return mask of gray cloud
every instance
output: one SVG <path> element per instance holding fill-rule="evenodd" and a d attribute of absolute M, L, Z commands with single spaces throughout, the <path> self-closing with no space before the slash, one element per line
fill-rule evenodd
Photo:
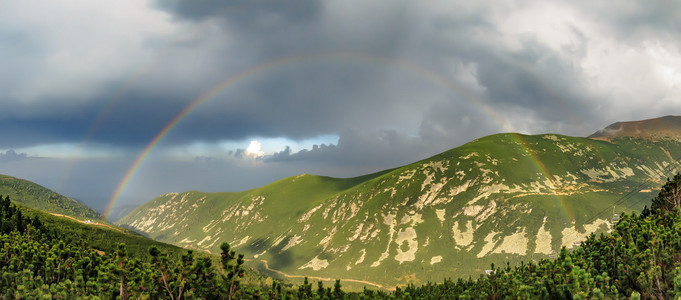
<path fill-rule="evenodd" d="M 10 149 L 11 150 L 8 150 L 4 153 L 0 153 L 0 163 L 8 162 L 26 159 L 28 157 L 26 153 L 18 153 L 14 150 Z"/>
<path fill-rule="evenodd" d="M 99 122 L 90 139 L 95 142 L 141 147 L 194 100 L 224 80 L 239 78 L 235 84 L 218 93 L 184 119 L 165 139 L 169 144 L 244 138 L 255 136 L 301 139 L 348 130 L 378 131 L 393 130 L 406 134 L 418 133 L 421 127 L 446 127 L 428 114 L 435 109 L 447 109 L 455 116 L 458 108 L 471 101 L 466 93 L 481 98 L 476 101 L 501 113 L 515 107 L 532 107 L 536 117 L 563 124 L 583 123 L 554 112 L 577 107 L 586 112 L 594 110 L 584 108 L 593 105 L 593 96 L 584 91 L 578 70 L 536 39 L 525 40 L 519 49 L 508 50 L 499 41 L 502 37 L 490 13 L 491 8 L 484 5 L 461 9 L 441 3 L 425 8 L 406 2 L 395 3 L 378 1 L 374 3 L 301 1 L 294 4 L 275 2 L 203 1 L 199 4 L 174 1 L 157 3 L 178 19 L 176 26 L 189 26 L 190 35 L 174 37 L 172 41 L 150 43 L 151 63 L 137 74 L 134 81 L 109 81 L 91 103 L 58 109 L 58 113 L 66 116 L 64 133 L 55 133 L 54 116 L 46 116 L 36 131 L 74 141 L 82 138 L 91 124 Z M 483 91 L 476 91 L 459 77 L 469 66 L 475 72 L 469 75 Z M 490 130 L 457 133 L 461 140 L 474 138 Z M 284 60 L 242 77 L 244 71 L 280 59 Z M 38 106 L 17 109 L 19 117 L 11 117 L 8 122 L 15 123 L 21 120 L 21 112 L 34 111 Z M 448 82 L 461 88 L 449 89 L 436 81 Z M 42 105 L 45 115 L 54 110 Z M 103 111 L 109 111 L 100 119 L 94 120 Z M 220 25 L 215 28 L 209 24 L 215 21 Z"/>
<path fill-rule="evenodd" d="M 656 1 L 652 2 L 638 0 L 640 1 L 631 1 L 623 5 L 612 6 L 612 3 L 605 1 L 599 1 L 590 3 L 586 2 L 582 3 L 582 12 L 592 15 L 593 18 L 601 18 L 602 24 L 606 26 L 620 39 L 635 43 L 652 39 L 671 39 L 678 40 L 681 36 L 681 11 L 677 2 Z M 605 14 L 606 11 L 611 13 Z"/>
<path fill-rule="evenodd" d="M 340 136 L 337 145 L 331 144 L 314 145 L 311 149 L 304 149 L 294 153 L 288 146 L 283 150 L 265 158 L 264 161 L 269 163 L 276 162 L 299 162 L 326 163 L 338 166 L 370 166 L 378 171 L 414 162 L 446 150 L 452 147 L 451 143 L 454 139 L 437 134 L 437 138 L 446 138 L 448 141 L 436 142 L 430 142 L 425 138 L 418 136 L 412 137 L 394 130 L 385 130 L 378 132 L 367 132 L 351 130 L 346 130 Z M 431 135 L 430 138 L 436 135 Z"/>
<path fill-rule="evenodd" d="M 266 0 L 244 1 L 238 1 L 230 0 L 226 1 L 212 0 L 204 0 L 197 2 L 188 2 L 177 0 L 171 1 L 159 1 L 155 4 L 162 8 L 172 12 L 175 16 L 188 19 L 194 21 L 199 21 L 209 18 L 219 18 L 245 28 L 252 28 L 263 22 L 283 21 L 292 22 L 303 22 L 307 20 L 315 18 L 320 12 L 323 2 L 311 0 L 305 0 L 289 2 Z M 276 28 L 275 24 L 264 24 L 269 28 Z"/>
<path fill-rule="evenodd" d="M 9 161 L 0 159 L 0 173 L 32 181 L 62 194 L 79 199 L 91 207 L 100 211 L 104 210 L 111 196 L 114 192 L 119 182 L 132 162 L 130 158 L 120 158 L 116 159 L 104 158 L 91 159 L 83 158 L 77 160 L 65 158 L 37 158 L 31 157 L 21 158 Z M 129 201 L 141 202 L 151 199 L 149 194 L 138 195 L 141 197 L 133 196 L 125 195 Z"/>

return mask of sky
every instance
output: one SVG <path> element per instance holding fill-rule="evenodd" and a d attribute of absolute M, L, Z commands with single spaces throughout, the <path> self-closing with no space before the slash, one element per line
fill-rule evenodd
<path fill-rule="evenodd" d="M 44 1 L 2 0 L 0 8 L 0 173 L 30 180 L 104 211 L 108 205 L 140 204 L 164 193 L 197 190 L 208 192 L 237 191 L 258 187 L 285 177 L 304 173 L 340 177 L 356 176 L 412 163 L 489 134 L 512 131 L 529 134 L 556 133 L 584 137 L 614 122 L 681 114 L 681 5 L 673 1 L 571 1 L 538 1 L 268 0 L 156 0 L 58 0 Z"/>

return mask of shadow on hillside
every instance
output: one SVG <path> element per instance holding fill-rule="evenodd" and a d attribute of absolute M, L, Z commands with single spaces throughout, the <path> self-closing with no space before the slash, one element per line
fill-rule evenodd
<path fill-rule="evenodd" d="M 116 225 L 119 226 L 119 227 L 127 229 L 137 234 L 151 239 L 151 237 L 146 233 L 142 231 L 137 230 L 136 228 L 125 224 L 120 224 L 122 225 Z M 160 239 L 160 237 L 157 237 L 157 239 Z"/>
<path fill-rule="evenodd" d="M 285 238 L 277 245 L 273 246 L 270 239 L 260 238 L 256 239 L 251 243 L 246 246 L 246 250 L 252 253 L 261 253 L 267 250 L 271 257 L 269 263 L 269 267 L 277 270 L 284 269 L 293 265 L 294 261 L 294 256 L 291 249 L 287 249 L 286 251 L 281 251 L 293 236 L 290 235 Z"/>
<path fill-rule="evenodd" d="M 261 238 L 257 238 L 246 246 L 246 250 L 252 253 L 261 253 L 267 249 L 271 247 L 271 241 L 270 243 L 268 239 Z"/>
<path fill-rule="evenodd" d="M 292 251 L 290 250 L 286 250 L 288 251 L 280 252 L 272 256 L 272 260 L 269 264 L 271 268 L 279 270 L 285 269 L 293 265 L 294 261 Z"/>

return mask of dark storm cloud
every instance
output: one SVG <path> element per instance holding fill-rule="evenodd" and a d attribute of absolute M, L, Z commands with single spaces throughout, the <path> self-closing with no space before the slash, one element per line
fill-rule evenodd
<path fill-rule="evenodd" d="M 297 55 L 314 52 L 347 50 L 364 51 L 383 54 L 395 51 L 410 29 L 410 18 L 409 9 L 413 6 L 405 2 L 397 3 L 352 3 L 332 2 L 312 0 L 288 1 L 263 0 L 247 1 L 225 1 L 213 0 L 194 2 L 176 0 L 172 1 L 157 1 L 157 6 L 171 13 L 179 19 L 191 22 L 217 21 L 224 27 L 225 33 L 238 37 L 240 45 L 248 49 L 250 54 L 255 54 L 262 58 L 275 58 L 284 55 Z"/>
<path fill-rule="evenodd" d="M 208 18 L 214 17 L 246 27 L 252 27 L 256 22 L 261 21 L 266 18 L 281 18 L 291 22 L 298 22 L 307 20 L 316 17 L 320 11 L 323 2 L 314 0 L 285 1 L 263 0 L 246 1 L 236 0 L 229 0 L 225 1 L 217 0 L 183 1 L 179 0 L 173 0 L 169 1 L 156 1 L 158 6 L 170 11 L 179 17 L 186 18 L 193 21 L 198 21 Z"/>
<path fill-rule="evenodd" d="M 417 120 L 421 116 L 405 114 L 406 110 L 417 111 L 430 100 L 418 99 L 414 93 L 402 90 L 394 91 L 386 90 L 386 85 L 395 84 L 388 78 L 394 75 L 407 75 L 411 81 L 420 79 L 397 68 L 386 66 L 365 66 L 360 62 L 350 60 L 339 62 L 311 62 L 282 68 L 246 84 L 238 91 L 228 91 L 207 102 L 178 126 L 175 133 L 179 135 L 191 136 L 192 132 L 200 131 L 204 135 L 213 135 L 213 138 L 228 138 L 237 139 L 251 135 L 275 137 L 280 136 L 298 139 L 326 134 L 334 134 L 347 128 L 373 130 L 386 126 L 394 127 L 403 124 L 418 124 Z M 428 82 L 404 82 L 404 86 L 434 85 Z"/>
<path fill-rule="evenodd" d="M 333 57 L 333 62 L 314 60 L 269 71 L 264 75 L 241 85 L 240 89 L 215 98 L 203 105 L 203 110 L 190 116 L 174 130 L 172 138 L 192 137 L 199 131 L 205 139 L 235 139 L 249 136 L 282 137 L 301 139 L 326 134 L 340 134 L 342 130 L 367 131 L 367 136 L 379 137 L 381 131 L 389 131 L 418 133 L 424 118 L 430 124 L 446 120 L 432 119 L 427 115 L 433 105 L 444 103 L 441 107 L 455 110 L 448 116 L 457 117 L 460 111 L 470 111 L 471 107 L 461 110 L 468 100 L 460 95 L 461 91 L 449 90 L 428 77 L 398 65 L 403 62 L 419 66 L 445 81 L 458 79 L 445 78 L 451 70 L 442 65 L 443 60 L 454 60 L 465 63 L 476 63 L 489 57 L 478 56 L 482 49 L 494 46 L 484 40 L 474 40 L 478 25 L 486 28 L 490 25 L 472 15 L 459 15 L 450 20 L 441 15 L 431 21 L 437 24 L 418 24 L 429 21 L 411 13 L 410 5 L 402 3 L 395 5 L 384 3 L 373 6 L 378 13 L 370 19 L 351 19 L 344 15 L 333 16 L 334 11 L 325 11 L 325 18 L 343 20 L 348 31 L 330 26 L 336 23 L 323 19 L 314 19 L 318 26 L 310 26 L 297 31 L 287 31 L 286 26 L 271 28 L 282 33 L 282 38 L 263 39 L 261 35 L 250 35 L 252 24 L 239 18 L 229 18 L 231 6 L 220 10 L 211 5 L 202 13 L 197 13 L 195 7 L 174 9 L 179 16 L 194 20 L 206 18 L 227 18 L 229 30 L 237 30 L 236 35 L 244 37 L 243 44 L 258 46 L 250 61 L 266 61 L 272 56 L 286 57 L 292 52 L 304 57 L 310 50 L 334 52 L 357 48 L 371 56 L 388 58 L 389 63 Z M 486 129 L 482 131 L 473 130 L 457 134 L 449 134 L 445 142 L 450 146 L 490 132 Z M 437 32 L 422 32 L 420 28 L 412 29 L 412 24 L 417 27 L 446 24 Z M 398 15 L 381 16 L 380 11 L 398 11 Z M 259 14 L 257 5 L 243 9 L 254 9 L 247 16 Z M 348 135 L 343 140 L 349 143 L 359 135 Z M 370 149 L 372 142 L 357 139 L 357 144 L 367 144 Z M 392 151 L 409 151 L 414 147 L 402 147 Z M 448 40 L 451 32 L 456 32 L 455 40 Z M 376 139 L 377 146 L 383 144 L 382 139 Z M 451 50 L 450 44 L 459 47 Z M 283 16 L 291 15 L 284 10 Z M 504 99 L 507 104 L 514 100 Z M 355 148 L 343 147 L 347 151 Z"/>
<path fill-rule="evenodd" d="M 607 21 L 602 24 L 608 25 L 618 38 L 631 40 L 636 42 L 652 38 L 659 39 L 668 39 L 670 38 L 678 40 L 681 36 L 681 7 L 678 2 L 670 1 L 651 1 L 640 0 L 636 1 L 630 1 L 623 5 L 619 5 L 613 6 L 611 2 L 603 1 L 593 3 L 583 2 L 584 12 L 592 14 Z M 609 13 L 602 13 L 605 11 Z"/>
<path fill-rule="evenodd" d="M 431 144 L 424 144 L 421 137 L 410 137 L 402 133 L 392 130 L 385 130 L 377 132 L 366 132 L 351 130 L 346 130 L 340 136 L 337 145 L 329 144 L 314 145 L 311 149 L 304 149 L 294 153 L 288 146 L 283 150 L 265 158 L 265 162 L 295 162 L 300 161 L 329 163 L 335 165 L 369 165 L 381 169 L 386 169 L 425 158 L 447 148 L 438 149 Z"/>
<path fill-rule="evenodd" d="M 523 50 L 507 53 L 491 53 L 483 59 L 476 59 L 479 83 L 485 87 L 485 95 L 492 105 L 500 105 L 499 113 L 504 112 L 509 107 L 514 107 L 530 109 L 538 118 L 558 123 L 579 125 L 586 120 L 593 120 L 598 111 L 594 108 L 598 103 L 594 96 L 585 91 L 587 87 L 580 77 L 579 70 L 563 60 L 553 51 L 540 45 L 534 39 L 523 42 Z M 562 132 L 568 134 L 581 134 L 579 132 Z"/>
<path fill-rule="evenodd" d="M 39 117 L 31 115 L 23 115 L 21 109 L 0 118 L 0 124 L 5 130 L 0 131 L 0 138 L 4 147 L 26 147 L 39 144 L 60 143 L 73 143 L 88 142 L 115 145 L 123 147 L 137 147 L 145 145 L 155 137 L 178 114 L 184 109 L 184 104 L 170 101 L 165 98 L 128 93 L 125 98 L 111 105 L 105 102 L 96 103 L 98 106 L 92 105 L 82 106 L 80 111 L 59 111 L 53 114 L 49 114 L 49 108 L 37 108 L 33 111 L 41 111 Z"/>
<path fill-rule="evenodd" d="M 56 122 L 45 107 L 46 116 L 27 127 L 37 133 L 34 144 L 50 140 L 78 142 L 89 132 L 88 140 L 98 143 L 142 148 L 195 99 L 221 82 L 237 76 L 250 68 L 288 57 L 303 58 L 262 70 L 217 94 L 188 115 L 164 138 L 164 143 L 174 145 L 199 141 L 241 140 L 252 136 L 302 139 L 327 134 L 364 131 L 365 135 L 343 134 L 344 146 L 339 144 L 333 161 L 363 161 L 365 151 L 356 145 L 396 152 L 407 163 L 410 157 L 421 157 L 429 146 L 440 151 L 482 135 L 505 130 L 502 126 L 485 119 L 470 101 L 489 106 L 500 113 L 519 107 L 532 107 L 533 118 L 544 118 L 556 123 L 573 123 L 570 114 L 555 114 L 567 107 L 577 106 L 588 112 L 592 101 L 582 90 L 576 71 L 536 40 L 525 41 L 520 49 L 509 51 L 497 43 L 495 23 L 486 16 L 488 8 L 484 6 L 458 10 L 423 9 L 407 2 L 377 2 L 357 11 L 357 3 L 310 1 L 283 2 L 277 1 L 244 2 L 240 1 L 162 1 L 158 5 L 201 34 L 166 45 L 161 54 L 155 53 L 155 63 L 138 76 L 133 84 L 110 83 L 84 108 L 63 109 L 64 120 Z M 417 146 L 386 148 L 385 132 L 423 136 L 402 140 Z M 474 91 L 454 75 L 467 65 L 475 67 L 473 76 L 484 92 Z M 405 66 L 403 62 L 417 66 L 468 91 L 452 90 Z M 364 53 L 368 58 L 344 55 L 314 58 L 316 53 Z M 466 116 L 480 125 L 460 130 L 460 119 Z M 216 28 L 201 24 L 216 19 L 220 26 Z M 6 123 L 18 124 L 20 119 L 11 117 Z M 477 94 L 480 99 L 472 100 L 465 94 Z M 119 96 L 111 105 L 108 101 L 118 92 Z M 107 113 L 100 119 L 96 119 L 103 111 Z M 387 58 L 382 61 L 370 57 Z"/>
<path fill-rule="evenodd" d="M 75 12 L 41 27 L 41 23 L 29 19 L 30 27 L 10 26 L 23 9 L 0 17 L 0 55 L 15 58 L 0 63 L 0 98 L 4 106 L 0 116 L 4 149 L 44 144 L 89 142 L 138 150 L 148 144 L 186 108 L 217 85 L 232 80 L 233 84 L 216 93 L 177 124 L 159 145 L 176 146 L 198 142 L 215 143 L 256 138 L 312 139 L 322 135 L 340 136 L 339 143 L 295 152 L 286 149 L 267 160 L 272 163 L 309 161 L 359 165 L 371 163 L 383 166 L 409 163 L 485 135 L 508 130 L 527 133 L 554 132 L 585 136 L 605 125 L 603 121 L 623 115 L 632 120 L 641 111 L 617 105 L 619 86 L 600 86 L 594 83 L 603 68 L 618 76 L 618 64 L 629 65 L 628 57 L 587 69 L 584 62 L 587 57 L 597 62 L 617 54 L 597 56 L 613 49 L 645 53 L 641 42 L 649 34 L 660 40 L 678 38 L 678 9 L 642 2 L 614 7 L 599 2 L 533 11 L 533 6 L 564 5 L 556 1 L 518 3 L 433 1 L 428 3 L 403 1 L 155 1 L 155 9 L 135 7 L 146 12 L 129 25 L 126 14 L 123 22 L 98 22 L 98 18 L 82 19 Z M 648 114 L 666 113 L 678 103 L 672 99 L 651 108 Z M 670 96 L 669 90 L 646 86 L 636 95 Z M 560 17 L 565 10 L 573 14 L 563 22 L 544 24 L 544 15 Z M 639 84 L 633 75 L 620 86 Z M 529 22 L 529 30 L 522 31 L 523 22 Z M 513 20 L 515 13 L 530 11 Z M 606 76 L 603 82 L 619 82 Z M 641 99 L 641 108 L 651 99 Z"/>
<path fill-rule="evenodd" d="M 405 5 L 381 5 L 372 19 L 354 19 L 347 10 L 335 18 L 333 12 L 325 11 L 323 1 L 298 1 L 293 5 L 277 1 L 249 2 L 206 1 L 199 3 L 177 1 L 158 4 L 182 20 L 180 24 L 190 27 L 190 38 L 179 37 L 173 42 L 162 43 L 145 41 L 150 46 L 164 45 L 150 53 L 152 63 L 136 74 L 124 74 L 122 78 L 106 79 L 85 102 L 58 100 L 50 96 L 41 96 L 33 103 L 22 100 L 5 120 L 7 124 L 18 124 L 25 120 L 34 134 L 21 134 L 31 140 L 22 141 L 16 145 L 62 142 L 77 142 L 84 138 L 98 143 L 135 147 L 144 146 L 195 99 L 218 84 L 256 66 L 287 57 L 303 57 L 335 52 L 358 52 L 400 60 L 393 54 L 401 52 L 401 42 L 409 36 L 408 11 Z M 424 93 L 412 85 L 391 77 L 404 75 L 405 70 L 370 61 L 331 57 L 329 63 L 323 59 L 301 59 L 300 63 L 287 64 L 243 80 L 242 84 L 212 98 L 189 115 L 173 129 L 164 142 L 174 144 L 191 142 L 242 139 L 249 136 L 307 138 L 325 134 L 337 134 L 339 130 L 365 128 L 371 130 L 392 129 L 405 122 L 399 130 L 418 126 L 419 110 L 433 100 L 413 97 Z M 223 26 L 216 28 L 201 23 L 205 20 L 218 20 Z M 126 84 L 126 77 L 136 79 Z M 398 11 L 398 15 L 381 11 Z M 81 83 L 74 81 L 67 84 L 75 85 Z"/>

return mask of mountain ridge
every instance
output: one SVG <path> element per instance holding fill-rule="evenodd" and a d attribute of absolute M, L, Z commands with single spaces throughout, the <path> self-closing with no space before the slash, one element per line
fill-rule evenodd
<path fill-rule="evenodd" d="M 654 138 L 652 139 L 674 139 L 681 140 L 681 116 L 668 115 L 668 116 L 637 121 L 632 121 L 618 122 L 611 124 L 589 136 L 588 138 L 608 140 L 612 138 L 621 137 Z"/>
<path fill-rule="evenodd" d="M 0 175 L 0 195 L 9 196 L 11 200 L 22 204 L 30 208 L 41 210 L 50 213 L 60 214 L 82 219 L 100 220 L 103 218 L 101 214 L 76 199 L 67 197 L 31 181 L 6 175 Z"/>
<path fill-rule="evenodd" d="M 196 191 L 163 195 L 139 207 L 118 222 L 145 233 L 158 240 L 186 247 L 215 252 L 218 240 L 226 239 L 252 262 L 266 260 L 271 268 L 293 275 L 323 277 L 341 276 L 388 286 L 439 280 L 454 275 L 464 277 L 483 273 L 490 263 L 517 262 L 523 259 L 548 257 L 564 246 L 572 248 L 590 234 L 610 231 L 613 203 L 620 210 L 640 210 L 652 196 L 649 187 L 660 185 L 668 174 L 679 170 L 677 153 L 681 153 L 681 144 L 673 140 L 654 140 L 619 137 L 606 141 L 552 134 L 532 135 L 505 133 L 480 138 L 427 159 L 397 168 L 354 178 L 335 178 L 312 175 L 301 175 L 285 178 L 263 187 L 237 193 L 204 193 Z"/>

